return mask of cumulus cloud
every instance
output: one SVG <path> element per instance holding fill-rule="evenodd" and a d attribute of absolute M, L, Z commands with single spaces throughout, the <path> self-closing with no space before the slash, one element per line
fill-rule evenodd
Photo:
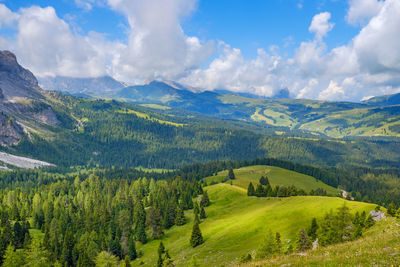
<path fill-rule="evenodd" d="M 189 70 L 197 67 L 214 52 L 214 46 L 212 42 L 203 42 L 196 37 L 185 35 L 180 25 L 180 19 L 192 13 L 198 2 L 194 0 L 166 0 L 162 1 L 156 0 L 107 0 L 112 8 L 122 13 L 127 17 L 130 27 L 129 42 L 118 58 L 116 58 L 114 64 L 116 72 L 120 78 L 137 77 L 135 78 L 150 79 L 160 78 L 169 79 L 176 79 L 184 74 Z"/>
<path fill-rule="evenodd" d="M 346 21 L 350 24 L 355 25 L 364 24 L 368 22 L 371 18 L 378 14 L 381 8 L 383 7 L 384 3 L 383 1 L 375 0 L 350 0 L 349 3 L 350 6 L 348 12 L 346 16 Z"/>
<path fill-rule="evenodd" d="M 21 63 L 39 76 L 50 75 L 60 75 L 78 77 L 83 77 L 98 76 L 106 74 L 111 63 L 110 59 L 112 51 L 117 51 L 121 45 L 116 44 L 106 41 L 104 37 L 99 34 L 92 32 L 85 36 L 79 35 L 72 32 L 68 24 L 57 16 L 54 8 L 50 7 L 43 8 L 36 6 L 21 9 L 18 13 L 12 13 L 13 17 L 17 17 L 16 27 L 17 33 L 15 40 L 9 40 L 3 45 L 17 54 Z"/>
<path fill-rule="evenodd" d="M 334 25 L 334 23 L 329 22 L 331 15 L 329 12 L 323 12 L 318 14 L 313 17 L 312 22 L 309 28 L 309 31 L 315 33 L 316 35 L 317 40 L 321 40 L 327 33 L 333 29 Z"/>
<path fill-rule="evenodd" d="M 376 1 L 351 1 L 346 19 L 350 23 L 361 23 L 362 19 L 366 20 L 359 32 L 348 44 L 329 49 L 323 39 L 334 26 L 329 12 L 323 12 L 315 15 L 310 23 L 309 31 L 315 34 L 315 39 L 301 43 L 296 49 L 293 57 L 286 58 L 279 55 L 279 47 L 273 45 L 269 51 L 259 48 L 255 58 L 249 59 L 244 57 L 241 50 L 221 41 L 216 44 L 185 34 L 181 26 L 182 19 L 190 15 L 196 10 L 197 0 L 75 0 L 76 4 L 88 10 L 101 3 L 126 17 L 128 24 L 127 41 L 108 41 L 105 35 L 94 32 L 85 35 L 76 33 L 66 21 L 58 17 L 54 8 L 33 6 L 13 12 L 0 3 L 0 28 L 9 27 L 15 31 L 15 36 L 0 38 L 0 48 L 14 51 L 22 64 L 38 75 L 58 75 L 80 77 L 92 77 L 106 74 L 128 82 L 152 79 L 171 79 L 206 90 L 221 89 L 253 93 L 266 96 L 271 96 L 283 88 L 289 88 L 290 94 L 300 98 L 313 98 L 335 100 L 359 100 L 366 96 L 394 93 L 400 91 L 400 15 L 400 0 Z"/>
<path fill-rule="evenodd" d="M 19 15 L 15 13 L 14 13 L 10 10 L 3 4 L 0 4 L 0 28 L 6 26 L 10 26 L 15 23 L 18 19 Z"/>
<path fill-rule="evenodd" d="M 264 49 L 259 49 L 256 58 L 252 60 L 248 60 L 244 59 L 240 49 L 233 48 L 222 42 L 219 44 L 221 52 L 220 56 L 213 60 L 207 69 L 195 69 L 187 76 L 179 80 L 183 83 L 189 84 L 196 87 L 212 89 L 227 89 L 238 92 L 241 91 L 251 92 L 259 95 L 268 96 L 272 96 L 278 89 L 286 88 L 287 82 L 287 76 L 283 74 L 287 71 L 288 63 L 278 55 L 274 55 L 268 54 Z"/>

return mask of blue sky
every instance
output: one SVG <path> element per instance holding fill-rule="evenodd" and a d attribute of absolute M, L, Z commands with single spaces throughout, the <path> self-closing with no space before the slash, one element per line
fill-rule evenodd
<path fill-rule="evenodd" d="M 398 0 L 196 0 L 20 0 L 2 0 L 0 4 L 0 48 L 14 51 L 21 63 L 39 76 L 56 75 L 79 77 L 90 77 L 106 75 L 132 83 L 140 83 L 148 79 L 170 79 L 206 90 L 218 88 L 254 93 L 267 96 L 287 87 L 293 97 L 335 100 L 358 100 L 376 95 L 400 92 L 400 54 L 396 48 L 400 46 L 400 23 L 399 19 L 400 5 Z"/>

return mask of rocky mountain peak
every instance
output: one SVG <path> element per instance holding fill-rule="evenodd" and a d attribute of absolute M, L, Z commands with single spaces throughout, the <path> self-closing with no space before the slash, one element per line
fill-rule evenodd
<path fill-rule="evenodd" d="M 28 70 L 19 65 L 19 64 L 16 57 L 12 52 L 6 50 L 4 51 L 0 51 L 0 75 L 5 75 L 3 74 L 10 76 L 15 79 L 19 80 L 24 85 L 28 87 L 38 88 L 38 83 L 34 75 Z"/>

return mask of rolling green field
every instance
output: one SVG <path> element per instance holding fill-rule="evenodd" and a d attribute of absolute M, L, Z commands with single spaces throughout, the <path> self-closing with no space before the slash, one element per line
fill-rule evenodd
<path fill-rule="evenodd" d="M 313 177 L 292 171 L 277 167 L 260 165 L 258 166 L 251 166 L 233 170 L 237 179 L 232 181 L 232 184 L 247 190 L 249 183 L 252 182 L 254 186 L 259 183 L 260 176 L 267 176 L 271 185 L 274 186 L 289 186 L 294 185 L 296 188 L 305 190 L 307 193 L 318 188 L 321 188 L 327 191 L 328 195 L 335 196 L 339 195 L 339 190 L 332 187 L 318 180 Z M 207 177 L 203 179 L 209 184 L 213 182 L 223 182 L 229 171 L 223 171 L 214 176 Z"/>
<path fill-rule="evenodd" d="M 271 183 L 278 184 L 279 178 L 287 175 L 288 171 L 278 168 L 262 166 L 254 166 L 249 169 L 244 168 L 236 171 L 237 178 L 232 185 L 224 182 L 206 187 L 212 204 L 206 208 L 207 217 L 200 225 L 205 243 L 193 249 L 189 242 L 193 221 L 192 211 L 186 212 L 187 224 L 179 227 L 175 226 L 166 232 L 162 240 L 168 250 L 176 266 L 188 266 L 194 254 L 201 266 L 228 266 L 237 264 L 238 258 L 245 254 L 255 252 L 267 231 L 280 232 L 285 247 L 292 243 L 299 229 L 308 227 L 313 217 L 320 218 L 328 211 L 336 209 L 345 203 L 350 208 L 351 212 L 372 210 L 376 205 L 358 202 L 352 202 L 336 197 L 302 196 L 283 198 L 266 198 L 248 197 L 243 185 L 256 176 L 246 175 L 245 171 L 270 171 L 269 177 L 276 177 L 270 179 Z M 141 263 L 145 266 L 154 266 L 157 259 L 157 248 L 160 241 L 156 240 L 143 245 L 138 245 L 138 250 L 144 253 L 142 257 L 134 261 L 136 265 Z M 312 178 L 319 187 L 330 188 L 321 182 L 316 182 L 314 178 L 306 176 L 292 174 L 284 183 L 294 184 L 289 180 L 304 179 L 303 183 L 298 181 L 298 187 L 313 188 Z M 333 187 L 330 192 L 336 192 Z M 240 175 L 242 171 L 244 175 Z"/>
<path fill-rule="evenodd" d="M 365 232 L 363 238 L 350 242 L 329 246 L 312 251 L 309 251 L 300 255 L 297 253 L 275 257 L 271 259 L 244 264 L 243 266 L 333 266 L 399 266 L 400 260 L 400 229 L 398 220 L 394 218 L 389 218 L 380 221 L 373 227 Z"/>

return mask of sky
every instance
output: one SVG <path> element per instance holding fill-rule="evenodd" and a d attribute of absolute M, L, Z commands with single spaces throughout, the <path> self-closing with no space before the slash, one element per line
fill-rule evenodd
<path fill-rule="evenodd" d="M 15 53 L 20 63 L 38 76 L 95 77 L 109 75 L 119 80 L 134 84 L 153 79 L 172 80 L 204 90 L 222 89 L 270 96 L 287 87 L 292 97 L 327 100 L 359 101 L 374 96 L 400 92 L 400 0 L 34 0 L 0 0 L 0 49 L 6 49 Z"/>

